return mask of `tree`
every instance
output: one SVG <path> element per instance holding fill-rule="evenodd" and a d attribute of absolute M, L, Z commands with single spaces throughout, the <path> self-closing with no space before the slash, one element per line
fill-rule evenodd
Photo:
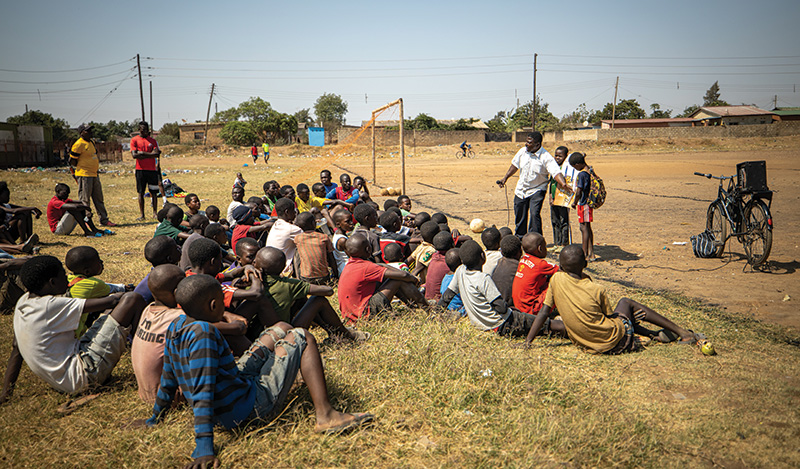
<path fill-rule="evenodd" d="M 703 99 L 703 106 L 728 106 L 729 104 L 725 101 L 720 99 L 720 89 L 717 80 L 706 92 Z"/>
<path fill-rule="evenodd" d="M 488 127 L 491 132 L 505 132 L 507 131 L 506 127 L 508 118 L 506 111 L 498 111 L 496 115 L 490 120 L 486 122 Z"/>
<path fill-rule="evenodd" d="M 646 113 L 635 99 L 627 99 L 619 102 L 616 107 L 616 113 L 614 113 L 614 108 L 613 103 L 607 103 L 601 111 L 596 111 L 589 116 L 589 121 L 596 124 L 603 120 L 622 119 L 641 119 L 646 117 Z"/>
<path fill-rule="evenodd" d="M 691 105 L 687 107 L 686 107 L 682 113 L 677 116 L 678 117 L 690 117 L 693 113 L 699 109 L 700 109 L 700 106 L 696 105 Z"/>
<path fill-rule="evenodd" d="M 238 108 L 234 107 L 226 110 L 216 112 L 214 116 L 211 119 L 212 122 L 227 122 L 238 121 L 240 117 L 240 113 Z"/>
<path fill-rule="evenodd" d="M 581 103 L 576 110 L 566 115 L 561 119 L 560 123 L 560 127 L 564 129 L 575 127 L 583 127 L 583 122 L 589 121 L 590 112 L 587 108 L 585 103 Z"/>
<path fill-rule="evenodd" d="M 649 117 L 654 119 L 667 118 L 671 117 L 672 109 L 662 110 L 658 103 L 652 103 L 650 107 L 652 111 Z"/>
<path fill-rule="evenodd" d="M 536 131 L 542 131 L 555 130 L 558 125 L 558 120 L 548 109 L 549 103 L 541 103 L 537 95 L 535 102 L 531 101 L 519 107 L 509 118 L 507 124 L 508 131 L 513 132 L 521 128 L 531 126 L 532 118 L 532 113 L 535 105 L 536 113 Z"/>
<path fill-rule="evenodd" d="M 30 110 L 21 115 L 9 117 L 6 122 L 19 125 L 40 125 L 52 128 L 54 142 L 59 141 L 71 140 L 77 138 L 77 134 L 69 129 L 68 123 L 63 119 L 55 118 L 50 114 L 35 110 Z"/>
<path fill-rule="evenodd" d="M 412 125 L 408 128 L 419 130 L 430 130 L 439 129 L 440 127 L 436 119 L 424 113 L 421 113 L 413 119 L 410 123 Z"/>
<path fill-rule="evenodd" d="M 180 132 L 179 125 L 177 122 L 163 124 L 159 131 L 159 135 L 158 140 L 160 145 L 165 145 L 170 144 L 179 143 L 180 139 Z"/>
<path fill-rule="evenodd" d="M 348 108 L 347 103 L 338 95 L 331 93 L 325 93 L 317 99 L 314 105 L 314 110 L 318 123 L 327 129 L 333 130 L 339 127 L 345 123 L 345 118 Z"/>
<path fill-rule="evenodd" d="M 254 144 L 258 139 L 258 135 L 250 124 L 246 122 L 233 121 L 227 123 L 220 131 L 220 137 L 227 145 L 234 145 L 245 146 Z"/>
<path fill-rule="evenodd" d="M 298 124 L 302 123 L 306 125 L 306 127 L 313 125 L 314 121 L 311 115 L 309 107 L 298 111 L 294 114 L 294 118 L 295 118 Z"/>

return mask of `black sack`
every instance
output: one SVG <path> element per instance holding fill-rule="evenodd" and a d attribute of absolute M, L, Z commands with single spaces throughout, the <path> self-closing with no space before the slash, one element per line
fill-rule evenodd
<path fill-rule="evenodd" d="M 694 254 L 697 258 L 712 258 L 716 257 L 717 241 L 710 230 L 706 229 L 705 231 L 697 235 L 690 237 Z"/>

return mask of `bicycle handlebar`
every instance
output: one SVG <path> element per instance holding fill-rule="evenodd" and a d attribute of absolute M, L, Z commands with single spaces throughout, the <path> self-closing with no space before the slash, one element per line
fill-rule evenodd
<path fill-rule="evenodd" d="M 712 174 L 704 173 L 694 172 L 694 175 L 705 177 L 709 179 L 714 179 L 721 180 L 732 179 L 736 176 L 713 176 Z"/>

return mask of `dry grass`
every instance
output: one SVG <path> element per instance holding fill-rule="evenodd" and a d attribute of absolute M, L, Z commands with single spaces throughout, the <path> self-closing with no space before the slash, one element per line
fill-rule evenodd
<path fill-rule="evenodd" d="M 465 320 L 456 321 L 416 311 L 361 324 L 374 338 L 363 347 L 332 346 L 322 349 L 332 401 L 342 410 L 374 412 L 378 419 L 373 427 L 335 438 L 313 435 L 313 411 L 307 391 L 302 388 L 290 395 L 290 404 L 283 415 L 269 426 L 215 434 L 216 449 L 226 467 L 312 466 L 399 467 L 460 466 L 476 467 L 523 466 L 799 466 L 800 350 L 781 328 L 737 317 L 672 294 L 632 288 L 605 279 L 602 271 L 589 272 L 610 288 L 613 297 L 629 296 L 712 338 L 720 355 L 705 358 L 695 346 L 653 345 L 641 353 L 615 357 L 589 355 L 559 339 L 542 339 L 526 350 L 520 340 L 508 340 L 474 330 Z M 179 409 L 159 427 L 147 431 L 122 429 L 124 422 L 148 416 L 151 409 L 138 399 L 129 356 L 125 355 L 102 396 L 65 417 L 55 411 L 68 398 L 50 389 L 24 366 L 13 400 L 0 409 L 0 460 L 12 467 L 62 465 L 92 467 L 165 467 L 185 464 L 194 446 L 190 409 Z M 136 212 L 130 163 L 108 167 L 121 173 L 102 176 L 111 219 L 122 224 L 116 237 L 94 240 L 50 235 L 43 222 L 37 222 L 46 253 L 62 258 L 70 246 L 89 243 L 100 251 L 107 266 L 102 278 L 118 282 L 137 282 L 149 269 L 140 252 L 156 225 L 134 223 Z M 169 174 L 180 185 L 225 210 L 234 174 L 247 159 L 244 152 L 235 160 L 215 157 L 219 153 L 198 157 L 194 148 L 187 155 L 165 159 L 164 167 L 198 172 Z M 12 203 L 45 205 L 55 183 L 69 179 L 64 172 L 10 173 L 4 175 L 13 189 Z M 287 180 L 312 160 L 301 157 L 313 151 L 305 147 L 292 151 L 298 158 L 275 158 L 269 168 L 249 168 L 245 176 L 253 187 L 273 178 Z M 0 317 L 0 357 L 7 357 L 10 348 L 11 315 Z M 510 145 L 493 147 L 499 152 L 512 152 Z"/>

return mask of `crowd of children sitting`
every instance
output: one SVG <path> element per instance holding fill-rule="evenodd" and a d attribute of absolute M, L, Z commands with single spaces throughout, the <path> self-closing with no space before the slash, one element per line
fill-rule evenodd
<path fill-rule="evenodd" d="M 369 414 L 346 414 L 335 411 L 329 401 L 316 338 L 307 329 L 317 324 L 328 334 L 326 341 L 360 343 L 370 339 L 370 334 L 355 328 L 360 321 L 398 311 L 395 304 L 464 316 L 478 329 L 526 339 L 528 344 L 541 334 L 556 334 L 592 352 L 617 354 L 640 348 L 639 335 L 660 342 L 694 343 L 695 335 L 646 307 L 624 297 L 612 311 L 606 291 L 583 272 L 587 256 L 578 244 L 560 249 L 560 267 L 546 261 L 547 245 L 543 235 L 528 233 L 521 240 L 507 228 L 486 227 L 478 242 L 450 228 L 445 213 L 412 212 L 412 200 L 406 195 L 385 202 L 382 210 L 371 198 L 364 179 L 343 174 L 333 183 L 330 171 L 323 170 L 318 183 L 293 187 L 269 181 L 263 185 L 263 195 L 245 199 L 245 179 L 237 173 L 225 217 L 214 204 L 201 211 L 201 200 L 195 193 L 185 196 L 184 208 L 167 202 L 158 213 L 159 224 L 142 252 L 152 268 L 136 286 L 104 282 L 102 257 L 93 247 L 79 246 L 69 250 L 63 263 L 50 255 L 0 262 L 3 283 L 18 285 L 14 321 L 15 345 L 6 373 L 0 402 L 9 398 L 23 359 L 35 374 L 56 389 L 68 393 L 83 392 L 105 382 L 131 340 L 131 356 L 140 398 L 155 405 L 150 419 L 136 423 L 150 427 L 159 423 L 180 395 L 195 412 L 196 448 L 192 456 L 199 462 L 214 462 L 213 425 L 233 428 L 247 421 L 267 419 L 281 411 L 298 370 L 309 388 L 316 414 L 316 432 L 334 433 L 352 429 L 374 418 Z M 65 235 L 79 225 L 87 236 L 104 235 L 91 222 L 91 209 L 69 199 L 69 187 L 58 183 L 46 213 L 52 232 Z M 30 217 L 42 214 L 36 208 L 11 206 L 5 210 L 17 236 L 32 236 Z M 327 299 L 337 294 L 340 314 Z M 0 195 L 7 205 L 7 186 L 1 185 Z M 643 322 L 655 324 L 660 330 L 645 329 Z"/>

